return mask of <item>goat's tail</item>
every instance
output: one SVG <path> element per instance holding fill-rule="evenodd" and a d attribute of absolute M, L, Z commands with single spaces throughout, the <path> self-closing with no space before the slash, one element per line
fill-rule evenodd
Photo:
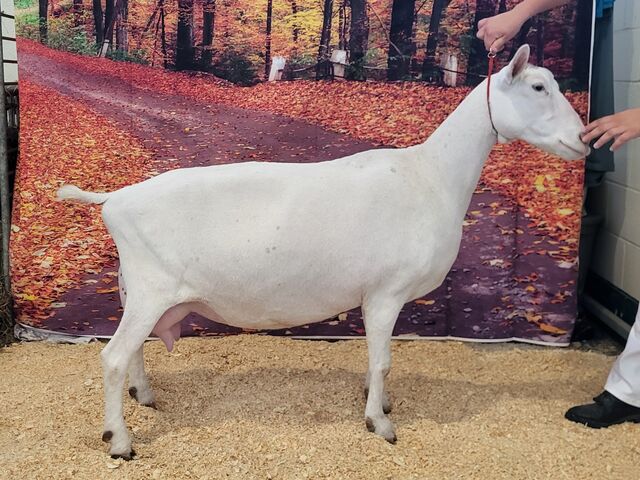
<path fill-rule="evenodd" d="M 58 189 L 56 196 L 59 201 L 69 200 L 84 203 L 103 204 L 109 197 L 111 193 L 104 193 L 83 191 L 75 185 L 67 184 Z"/>

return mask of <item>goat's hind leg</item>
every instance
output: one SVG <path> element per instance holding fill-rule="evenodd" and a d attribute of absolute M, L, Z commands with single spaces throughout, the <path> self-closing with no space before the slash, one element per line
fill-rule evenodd
<path fill-rule="evenodd" d="M 128 391 L 130 396 L 141 404 L 152 408 L 156 409 L 155 400 L 144 366 L 144 343 L 135 353 L 131 359 L 128 371 L 129 383 L 129 387 Z M 119 292 L 122 307 L 126 309 L 127 297 L 126 285 L 121 267 L 118 271 Z"/>
<path fill-rule="evenodd" d="M 129 382 L 128 394 L 134 399 L 142 405 L 156 409 L 155 399 L 144 366 L 144 355 L 143 353 L 144 345 L 141 345 L 131 359 L 128 371 Z"/>
<path fill-rule="evenodd" d="M 388 396 L 385 394 L 384 383 L 385 378 L 389 372 L 391 364 L 391 353 L 390 346 L 392 331 L 403 303 L 391 298 L 377 298 L 366 302 L 363 308 L 368 347 L 369 365 L 365 390 L 367 394 L 367 399 L 365 411 L 365 420 L 367 428 L 384 438 L 391 443 L 397 442 L 394 427 L 385 413 L 389 410 Z"/>
<path fill-rule="evenodd" d="M 105 421 L 102 440 L 111 443 L 110 453 L 113 458 L 131 459 L 134 453 L 131 447 L 131 442 L 124 419 L 123 413 L 122 390 L 124 386 L 126 373 L 135 355 L 139 355 L 141 360 L 142 345 L 167 307 L 159 304 L 157 295 L 142 295 L 134 297 L 129 295 L 126 309 L 119 327 L 112 339 L 103 350 L 101 354 L 104 378 Z M 138 363 L 134 368 L 140 367 Z"/>

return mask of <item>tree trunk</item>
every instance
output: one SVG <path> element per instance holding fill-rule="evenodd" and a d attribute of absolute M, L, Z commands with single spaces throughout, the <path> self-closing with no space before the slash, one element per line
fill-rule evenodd
<path fill-rule="evenodd" d="M 203 48 L 201 56 L 201 69 L 204 71 L 209 71 L 211 66 L 212 58 L 212 50 L 215 28 L 215 11 L 216 5 L 215 0 L 203 0 Z"/>
<path fill-rule="evenodd" d="M 292 39 L 294 43 L 298 43 L 299 33 L 299 26 L 297 22 L 297 18 L 294 21 L 292 33 Z M 297 15 L 298 11 L 298 7 L 297 2 L 296 0 L 290 0 L 292 13 L 294 16 Z"/>
<path fill-rule="evenodd" d="M 340 5 L 338 8 L 338 48 L 341 50 L 345 50 L 347 47 L 347 4 L 348 0 L 340 0 Z"/>
<path fill-rule="evenodd" d="M 349 0 L 351 11 L 351 18 L 349 30 L 349 65 L 345 73 L 346 79 L 362 81 L 366 79 L 364 67 L 365 61 L 365 57 L 368 48 L 369 26 L 369 22 L 367 8 L 367 0 Z"/>
<path fill-rule="evenodd" d="M 116 13 L 120 6 L 120 2 L 126 1 L 128 0 L 116 0 L 114 5 L 113 0 L 107 0 L 105 15 L 104 32 L 103 44 L 101 45 L 98 53 L 100 57 L 105 57 L 109 49 L 113 43 L 113 36 L 116 18 Z"/>
<path fill-rule="evenodd" d="M 575 39 L 575 28 L 571 35 L 566 30 L 562 37 L 562 57 L 571 57 L 573 52 L 573 46 Z M 573 5 L 564 5 L 563 7 L 562 21 L 564 25 L 569 25 L 573 23 L 575 9 Z"/>
<path fill-rule="evenodd" d="M 479 82 L 479 76 L 486 75 L 488 66 L 487 50 L 484 45 L 484 42 L 476 37 L 478 29 L 478 22 L 483 19 L 495 15 L 495 4 L 494 0 L 477 0 L 476 5 L 476 9 L 473 26 L 472 37 L 469 54 L 467 72 L 471 75 L 467 75 L 467 84 L 474 85 Z"/>
<path fill-rule="evenodd" d="M 544 66 L 544 27 L 545 19 L 546 15 L 543 13 L 536 15 L 536 66 Z"/>
<path fill-rule="evenodd" d="M 512 42 L 512 47 L 508 56 L 508 58 L 512 58 L 520 46 L 527 42 L 527 38 L 532 27 L 534 21 L 534 17 L 527 20 L 523 25 L 515 38 Z"/>
<path fill-rule="evenodd" d="M 96 45 L 100 46 L 103 42 L 104 35 L 103 26 L 103 12 L 101 0 L 93 0 L 93 14 L 95 31 L 95 35 Z"/>
<path fill-rule="evenodd" d="M 443 13 L 448 6 L 451 0 L 434 0 L 432 8 L 432 13 L 430 19 L 429 29 L 425 55 L 422 67 L 422 78 L 426 81 L 432 81 L 438 77 L 439 73 L 435 60 L 438 42 L 439 29 Z"/>
<path fill-rule="evenodd" d="M 572 75 L 576 80 L 578 89 L 587 89 L 589 82 L 589 71 L 590 55 L 591 33 L 592 3 L 591 1 L 582 0 L 577 2 L 576 21 L 574 44 L 574 50 L 572 71 Z"/>
<path fill-rule="evenodd" d="M 412 37 L 414 20 L 415 0 L 394 0 L 392 7 L 390 32 L 389 34 L 390 42 L 388 50 L 388 63 L 387 78 L 391 81 L 405 79 L 410 74 L 410 63 L 413 53 L 413 41 Z"/>
<path fill-rule="evenodd" d="M 317 60 L 316 75 L 317 80 L 327 77 L 330 73 L 329 50 L 331 31 L 331 25 L 333 9 L 333 0 L 324 0 L 323 17 L 323 22 Z"/>
<path fill-rule="evenodd" d="M 193 0 L 178 0 L 178 12 L 177 35 L 176 43 L 175 66 L 176 70 L 185 70 L 192 69 L 194 64 L 193 26 Z"/>
<path fill-rule="evenodd" d="M 271 42 L 272 24 L 273 2 L 272 0 L 267 0 L 267 11 L 266 26 L 265 49 L 265 71 L 264 75 L 266 80 L 268 78 L 271 60 Z"/>
<path fill-rule="evenodd" d="M 158 2 L 156 5 L 152 14 L 148 20 L 145 26 L 139 34 L 137 43 L 135 48 L 138 50 L 140 49 L 145 35 L 153 25 L 155 21 L 154 44 L 152 56 L 155 55 L 156 47 L 157 43 L 157 39 L 159 28 L 159 22 L 160 18 L 159 13 L 162 3 L 162 0 L 158 0 Z"/>
<path fill-rule="evenodd" d="M 73 10 L 72 8 L 73 13 L 74 25 L 77 26 L 81 25 L 82 21 L 83 5 L 83 0 L 73 0 Z"/>
<path fill-rule="evenodd" d="M 112 33 L 113 31 L 112 24 L 114 20 L 115 8 L 115 0 L 106 0 L 105 4 L 104 25 L 103 41 L 112 44 L 113 42 L 113 37 Z"/>
<path fill-rule="evenodd" d="M 39 0 L 39 39 L 41 43 L 47 43 L 48 27 L 47 23 L 48 7 L 48 0 Z"/>
<path fill-rule="evenodd" d="M 163 67 L 166 69 L 168 66 L 168 57 L 166 40 L 165 21 L 165 15 L 164 0 L 159 0 L 160 6 L 160 14 L 161 36 L 161 49 L 163 57 Z"/>
<path fill-rule="evenodd" d="M 116 50 L 123 52 L 128 52 L 128 0 L 119 0 L 117 5 L 116 20 Z"/>

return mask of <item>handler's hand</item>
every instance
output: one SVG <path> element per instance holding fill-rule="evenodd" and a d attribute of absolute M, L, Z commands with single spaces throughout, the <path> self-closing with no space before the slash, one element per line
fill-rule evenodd
<path fill-rule="evenodd" d="M 585 127 L 581 136 L 582 141 L 586 144 L 590 143 L 593 139 L 599 138 L 593 145 L 594 148 L 599 148 L 614 138 L 615 140 L 610 148 L 611 152 L 616 150 L 630 140 L 640 137 L 640 108 L 626 110 L 609 116 L 603 117 L 590 123 Z"/>
<path fill-rule="evenodd" d="M 486 49 L 493 52 L 497 52 L 503 49 L 505 44 L 517 34 L 526 20 L 513 9 L 504 13 L 491 17 L 483 19 L 478 22 L 478 28 L 477 37 L 484 41 Z"/>

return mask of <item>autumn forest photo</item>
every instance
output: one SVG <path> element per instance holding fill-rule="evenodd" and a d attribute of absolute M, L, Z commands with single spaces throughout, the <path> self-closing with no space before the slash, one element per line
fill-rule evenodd
<path fill-rule="evenodd" d="M 320 162 L 375 148 L 400 148 L 423 143 L 474 87 L 487 78 L 487 50 L 476 37 L 478 21 L 513 8 L 514 0 L 15 0 L 22 125 L 11 237 L 12 279 L 18 323 L 60 333 L 109 337 L 114 333 L 122 314 L 118 289 L 118 253 L 102 222 L 99 205 L 66 204 L 55 201 L 55 191 L 66 182 L 91 191 L 112 191 L 173 169 L 241 162 Z M 464 221 L 462 245 L 456 263 L 439 289 L 404 306 L 393 334 L 399 337 L 437 337 L 492 341 L 516 339 L 535 343 L 568 345 L 575 321 L 584 162 L 566 161 L 519 141 L 493 147 Z M 522 43 L 531 45 L 530 63 L 550 69 L 575 110 L 586 120 L 591 36 L 591 1 L 575 1 L 532 18 L 496 58 L 496 70 L 507 64 Z M 360 310 L 352 310 L 322 323 L 270 333 L 303 337 L 341 338 L 365 335 Z M 182 323 L 183 335 L 216 336 L 240 332 L 192 314 Z"/>

